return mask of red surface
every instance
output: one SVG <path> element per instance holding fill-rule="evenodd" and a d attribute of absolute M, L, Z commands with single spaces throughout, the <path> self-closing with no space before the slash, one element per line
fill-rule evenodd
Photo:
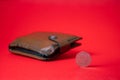
<path fill-rule="evenodd" d="M 0 33 L 0 80 L 120 80 L 120 25 L 120 4 L 119 0 L 101 0 L 97 1 L 93 0 L 86 0 L 78 1 L 80 0 L 70 1 L 66 0 L 66 1 L 62 0 L 56 1 L 52 0 L 42 1 L 35 0 L 35 1 L 28 0 L 12 1 L 7 0 L 3 1 L 4 0 L 0 1 L 0 28 L 1 26 Z M 64 54 L 60 56 L 57 60 L 53 61 L 46 62 L 12 54 L 8 51 L 8 44 L 15 39 L 20 36 L 28 34 L 32 32 L 36 32 L 37 31 L 51 31 L 68 33 L 73 34 L 80 36 L 84 38 L 81 42 L 82 46 L 75 48 Z M 92 62 L 90 66 L 85 68 L 82 68 L 78 66 L 75 62 L 75 57 L 77 53 L 82 50 L 84 50 L 91 53 L 92 58 Z"/>

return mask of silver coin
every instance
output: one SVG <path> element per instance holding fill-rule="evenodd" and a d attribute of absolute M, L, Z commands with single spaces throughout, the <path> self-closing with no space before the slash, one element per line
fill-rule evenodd
<path fill-rule="evenodd" d="M 90 54 L 84 51 L 82 51 L 76 55 L 76 62 L 79 66 L 84 67 L 89 66 L 91 62 L 91 58 Z"/>

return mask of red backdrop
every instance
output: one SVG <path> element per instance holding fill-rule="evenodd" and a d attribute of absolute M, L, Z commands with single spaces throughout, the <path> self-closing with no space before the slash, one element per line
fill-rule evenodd
<path fill-rule="evenodd" d="M 0 33 L 0 80 L 120 80 L 120 34 L 120 4 L 119 0 L 97 0 L 99 1 L 91 0 L 80 0 L 82 1 L 76 0 L 72 1 L 66 0 L 61 0 L 57 1 L 53 0 L 47 0 L 41 1 L 37 0 L 31 1 L 33 0 L 17 0 L 19 1 L 11 0 L 13 1 L 7 0 L 1 0 L 0 3 L 0 28 L 1 26 Z M 44 62 L 46 61 L 41 61 L 25 57 L 11 54 L 8 50 L 8 44 L 15 39 L 20 36 L 28 34 L 37 31 L 46 31 L 61 32 L 78 35 L 83 37 L 83 38 L 82 42 L 81 40 L 82 46 L 76 48 L 71 50 L 64 54 L 58 57 L 58 59 L 54 61 Z M 82 68 L 78 66 L 75 62 L 75 57 L 77 53 L 81 51 L 82 50 L 84 50 L 90 53 L 92 57 L 92 62 L 90 66 L 85 68 Z"/>

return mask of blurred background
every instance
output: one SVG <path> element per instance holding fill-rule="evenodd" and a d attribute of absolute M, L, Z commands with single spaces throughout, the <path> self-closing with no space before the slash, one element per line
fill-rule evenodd
<path fill-rule="evenodd" d="M 119 80 L 120 78 L 120 63 L 119 65 L 120 59 L 120 24 L 120 1 L 118 0 L 0 0 L 0 41 L 1 45 L 0 47 L 1 51 L 0 56 L 0 80 Z M 36 60 L 31 59 L 24 57 L 11 54 L 8 50 L 8 46 L 10 42 L 11 42 L 18 37 L 37 31 L 38 31 L 61 32 L 82 36 L 84 40 L 80 41 L 83 45 L 79 47 L 74 49 L 62 55 L 58 58 L 58 60 L 51 62 L 44 62 Z M 93 60 L 90 66 L 91 67 L 83 68 L 78 67 L 75 62 L 75 57 L 77 53 L 81 51 L 82 50 L 84 50 L 90 52 Z"/>

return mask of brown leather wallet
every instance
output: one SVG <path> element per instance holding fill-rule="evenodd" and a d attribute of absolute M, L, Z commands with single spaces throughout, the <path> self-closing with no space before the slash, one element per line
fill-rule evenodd
<path fill-rule="evenodd" d="M 34 33 L 20 37 L 15 40 L 11 43 L 10 42 L 9 49 L 10 51 L 16 54 L 18 54 L 34 58 L 42 60 L 48 60 L 52 59 L 57 55 L 65 52 L 76 46 L 77 42 L 76 44 L 76 41 L 82 39 L 82 38 L 77 36 L 63 33 L 51 32 L 36 32 Z"/>

